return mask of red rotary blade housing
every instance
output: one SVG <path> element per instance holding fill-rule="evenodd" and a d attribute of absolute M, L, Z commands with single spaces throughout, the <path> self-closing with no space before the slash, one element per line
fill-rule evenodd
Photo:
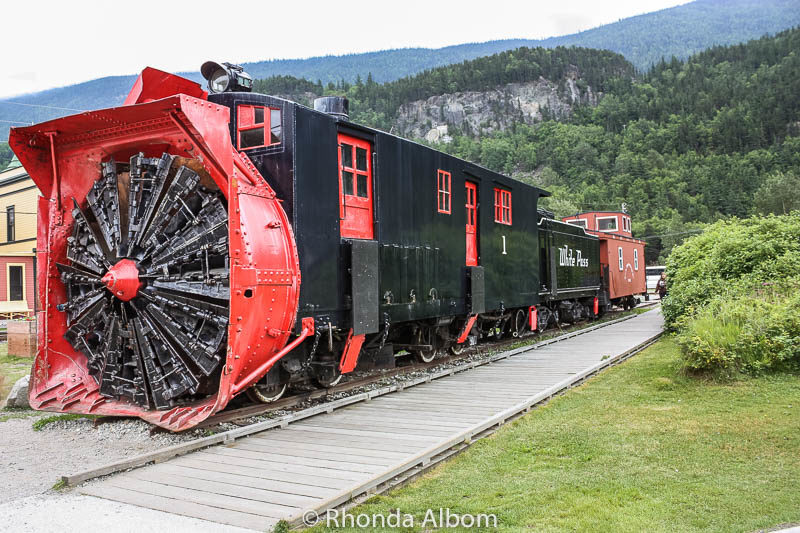
<path fill-rule="evenodd" d="M 140 78 L 126 106 L 78 114 L 29 127 L 12 129 L 9 143 L 41 191 L 39 203 L 37 257 L 40 270 L 37 282 L 41 306 L 38 315 L 38 349 L 33 368 L 29 394 L 31 406 L 42 410 L 91 414 L 136 416 L 171 430 L 188 429 L 226 406 L 231 398 L 264 375 L 287 344 L 296 319 L 300 284 L 300 274 L 296 245 L 287 216 L 269 185 L 248 160 L 231 146 L 228 108 L 208 102 L 203 92 L 186 80 L 164 85 L 164 77 L 148 69 Z M 217 188 L 227 211 L 228 258 L 229 304 L 217 366 L 201 376 L 211 386 L 159 408 L 146 405 L 152 400 L 136 401 L 101 390 L 105 360 L 92 364 L 91 350 L 77 350 L 67 337 L 70 302 L 62 274 L 68 267 L 72 273 L 80 267 L 68 258 L 68 247 L 77 247 L 74 230 L 75 218 L 91 208 L 88 197 L 105 163 L 126 161 L 138 153 L 147 158 L 178 157 Z M 97 274 L 80 269 L 80 274 L 98 287 L 92 291 L 110 307 L 128 305 L 143 298 L 142 309 L 158 300 L 148 295 L 146 274 L 133 272 L 139 262 L 121 256 L 122 266 L 112 261 Z M 164 97 L 158 88 L 146 87 L 147 72 L 169 90 L 178 87 L 195 95 L 180 94 Z M 152 380 L 141 389 L 152 396 L 160 385 L 154 370 L 143 365 L 141 373 Z M 140 344 L 148 339 L 132 326 L 127 341 Z M 150 319 L 151 329 L 162 329 L 165 338 L 177 339 L 170 330 Z M 124 285 L 116 300 L 104 292 L 115 283 Z M 96 222 L 88 224 L 89 231 L 99 235 Z M 111 343 L 115 334 L 107 334 L 104 342 Z M 159 399 L 166 403 L 168 393 Z"/>

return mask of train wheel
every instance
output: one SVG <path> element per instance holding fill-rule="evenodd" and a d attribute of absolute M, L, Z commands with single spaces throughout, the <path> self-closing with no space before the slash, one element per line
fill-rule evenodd
<path fill-rule="evenodd" d="M 337 365 L 323 365 L 314 370 L 314 379 L 321 388 L 330 388 L 336 386 L 341 382 L 343 375 L 339 370 Z"/>
<path fill-rule="evenodd" d="M 288 388 L 287 384 L 268 386 L 257 384 L 246 390 L 247 395 L 252 401 L 262 403 L 271 403 L 276 401 L 282 397 Z"/>
<path fill-rule="evenodd" d="M 522 309 L 518 309 L 514 315 L 514 319 L 512 325 L 512 336 L 516 338 L 521 337 L 524 333 L 527 323 L 527 316 L 526 312 Z"/>
<path fill-rule="evenodd" d="M 429 363 L 433 361 L 436 356 L 436 352 L 435 348 L 430 350 L 416 350 L 413 352 L 416 359 L 420 362 L 425 363 Z"/>
<path fill-rule="evenodd" d="M 435 340 L 435 329 L 431 328 L 425 328 L 421 327 L 417 329 L 416 340 L 416 344 L 421 345 L 427 345 L 432 347 L 428 349 L 411 350 L 418 362 L 429 363 L 433 361 L 437 352 L 434 344 Z"/>
<path fill-rule="evenodd" d="M 460 344 L 456 343 L 452 344 L 449 348 L 449 351 L 454 355 L 459 355 L 463 353 L 466 346 L 466 342 Z"/>

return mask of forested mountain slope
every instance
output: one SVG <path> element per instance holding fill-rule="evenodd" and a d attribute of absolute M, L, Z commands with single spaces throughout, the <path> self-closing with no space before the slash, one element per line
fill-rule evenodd
<path fill-rule="evenodd" d="M 642 72 L 661 58 L 683 58 L 713 45 L 738 43 L 800 24 L 800 0 L 698 0 L 680 6 L 621 20 L 617 22 L 575 34 L 539 40 L 514 39 L 457 45 L 438 49 L 414 48 L 381 51 L 341 56 L 328 56 L 303 59 L 263 61 L 246 64 L 246 69 L 258 79 L 278 75 L 289 75 L 327 83 L 343 80 L 353 83 L 359 76 L 365 80 L 370 73 L 377 83 L 396 80 L 434 67 L 456 63 L 525 46 L 531 48 L 537 47 L 578 46 L 610 50 L 622 54 Z M 82 110 L 96 109 L 121 104 L 136 76 L 113 76 L 34 94 L 15 97 L 12 101 L 24 103 Z M 0 121 L 38 122 L 71 113 L 69 109 L 51 109 L 14 105 L 0 101 Z M 9 122 L 0 122 L 0 140 L 6 140 Z M 195 72 L 183 74 L 200 82 L 199 75 Z"/>
<path fill-rule="evenodd" d="M 696 225 L 727 216 L 786 211 L 800 208 L 800 91 L 800 30 L 796 29 L 741 45 L 713 48 L 683 61 L 660 62 L 639 81 L 626 77 L 605 81 L 606 93 L 597 106 L 577 107 L 568 122 L 546 121 L 535 126 L 523 125 L 485 137 L 457 136 L 444 149 L 546 187 L 556 192 L 549 205 L 562 215 L 582 209 L 615 209 L 625 202 L 633 216 L 638 236 L 667 235 L 651 239 L 648 260 L 655 260 L 663 245 L 668 249 Z"/>
<path fill-rule="evenodd" d="M 661 61 L 640 78 L 632 77 L 633 67 L 617 54 L 586 49 L 523 49 L 440 68 L 384 85 L 370 80 L 330 87 L 285 77 L 258 81 L 264 91 L 312 98 L 316 94 L 346 94 L 350 99 L 353 120 L 389 130 L 420 134 L 443 124 L 450 129 L 436 147 L 544 187 L 556 193 L 544 203 L 562 215 L 585 209 L 619 209 L 624 202 L 634 218 L 634 230 L 649 241 L 648 258 L 651 262 L 700 225 L 726 216 L 785 211 L 800 208 L 800 61 L 800 32 L 799 28 L 739 45 L 713 48 L 685 60 Z M 519 97 L 510 89 L 526 83 L 548 84 L 557 95 L 557 105 L 569 104 L 569 114 L 542 111 L 539 121 L 508 120 L 509 108 L 497 101 L 496 94 Z M 464 128 L 453 122 L 451 110 L 470 107 L 489 128 Z"/>
<path fill-rule="evenodd" d="M 618 83 L 618 79 L 632 79 L 635 73 L 632 65 L 621 55 L 606 51 L 572 47 L 559 47 L 554 49 L 536 48 L 523 48 L 429 70 L 391 82 L 379 84 L 369 76 L 364 81 L 359 77 L 355 83 L 341 82 L 327 86 L 287 76 L 281 76 L 255 81 L 254 90 L 261 93 L 279 95 L 310 105 L 314 97 L 323 94 L 346 94 L 350 100 L 352 120 L 388 130 L 397 126 L 398 110 L 411 102 L 448 93 L 470 91 L 477 92 L 488 91 L 507 84 L 546 81 L 554 83 L 563 100 L 569 99 L 566 93 L 572 90 L 584 93 L 589 87 L 595 93 L 602 93 L 610 83 Z M 574 87 L 567 88 L 573 80 Z"/>

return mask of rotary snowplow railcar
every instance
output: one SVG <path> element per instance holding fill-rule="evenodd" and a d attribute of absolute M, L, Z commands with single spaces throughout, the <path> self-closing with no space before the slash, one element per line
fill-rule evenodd
<path fill-rule="evenodd" d="M 229 132 L 230 109 L 209 100 L 199 84 L 152 69 L 145 69 L 122 107 L 91 111 L 11 131 L 10 144 L 40 190 L 37 252 L 40 269 L 38 288 L 42 306 L 38 318 L 38 351 L 31 374 L 30 403 L 36 409 L 85 413 L 138 416 L 169 429 L 186 429 L 225 406 L 232 397 L 259 379 L 294 343 L 288 344 L 296 320 L 300 278 L 296 244 L 286 213 L 275 193 L 246 155 L 233 148 Z M 303 321 L 299 339 L 313 333 L 313 320 Z M 250 319 L 257 308 L 259 320 Z"/>
<path fill-rule="evenodd" d="M 546 192 L 418 144 L 348 121 L 346 99 L 323 98 L 314 110 L 286 100 L 249 92 L 251 79 L 235 65 L 209 63 L 202 68 L 211 94 L 194 82 L 150 68 L 143 71 L 122 107 L 91 111 L 11 131 L 10 144 L 42 192 L 39 207 L 39 345 L 30 388 L 31 406 L 45 410 L 139 417 L 172 430 L 188 429 L 224 407 L 233 397 L 247 390 L 261 402 L 278 398 L 290 383 L 309 379 L 328 387 L 361 362 L 393 365 L 395 354 L 409 352 L 428 362 L 439 350 L 458 348 L 483 336 L 514 335 L 535 327 L 540 292 L 537 200 Z"/>

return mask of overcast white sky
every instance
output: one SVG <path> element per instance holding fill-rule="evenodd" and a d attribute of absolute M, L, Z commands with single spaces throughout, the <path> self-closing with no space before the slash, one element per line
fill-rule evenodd
<path fill-rule="evenodd" d="M 198 70 L 201 63 L 208 59 L 242 62 L 269 59 L 296 58 L 417 46 L 435 48 L 454 44 L 511 38 L 537 39 L 577 32 L 624 18 L 685 3 L 687 0 L 619 0 L 606 2 L 594 0 L 547 1 L 471 0 L 397 0 L 385 3 L 379 0 L 275 1 L 227 0 L 183 2 L 144 0 L 67 1 L 19 0 L 4 3 L 0 42 L 3 64 L 0 70 L 0 98 L 85 81 L 104 76 L 137 73 L 147 65 L 168 71 Z"/>

